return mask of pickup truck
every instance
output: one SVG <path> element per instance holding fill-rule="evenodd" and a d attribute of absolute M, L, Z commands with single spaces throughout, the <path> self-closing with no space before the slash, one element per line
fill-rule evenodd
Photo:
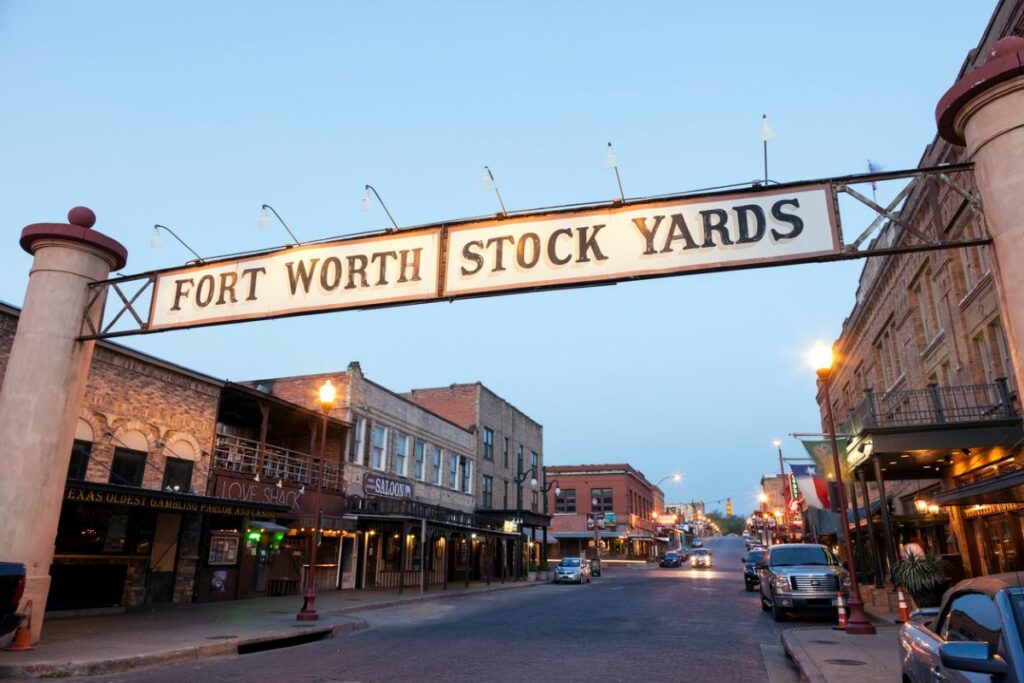
<path fill-rule="evenodd" d="M 899 638 L 903 678 L 912 683 L 938 681 L 1024 681 L 1024 587 L 1021 574 L 1005 573 L 962 581 L 947 592 L 940 607 L 912 613 L 911 620 L 901 627 Z"/>
<path fill-rule="evenodd" d="M 21 616 L 18 610 L 19 604 L 25 588 L 26 573 L 25 566 L 19 563 L 0 562 L 0 636 L 4 636 L 14 630 L 21 623 Z"/>
<path fill-rule="evenodd" d="M 837 607 L 837 593 L 849 594 L 850 581 L 847 571 L 841 567 L 835 555 L 825 546 L 813 544 L 781 544 L 769 547 L 765 555 L 756 566 L 760 588 L 762 610 L 771 612 L 775 621 L 784 621 L 790 613 L 804 613 L 811 612 L 835 614 Z"/>

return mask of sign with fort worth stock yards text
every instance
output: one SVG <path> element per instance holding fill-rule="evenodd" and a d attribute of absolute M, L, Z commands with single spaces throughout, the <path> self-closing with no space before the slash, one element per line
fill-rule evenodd
<path fill-rule="evenodd" d="M 704 271 L 745 268 L 822 260 L 841 251 L 836 209 L 830 186 L 818 183 L 708 195 L 621 203 L 588 208 L 530 212 L 508 217 L 431 225 L 390 234 L 331 241 L 161 271 L 153 274 L 154 288 L 145 332 L 326 311 L 423 302 L 521 290 L 559 288 Z"/>

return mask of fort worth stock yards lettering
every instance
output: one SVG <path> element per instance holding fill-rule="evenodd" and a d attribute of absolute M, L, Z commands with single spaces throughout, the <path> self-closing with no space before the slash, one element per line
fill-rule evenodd
<path fill-rule="evenodd" d="M 419 302 L 525 289 L 563 287 L 696 271 L 806 261 L 838 252 L 841 246 L 832 196 L 828 185 L 807 185 L 743 193 L 657 201 L 574 211 L 539 213 L 450 225 L 438 225 L 378 236 L 321 243 L 156 273 L 148 330 L 156 330 L 320 311 Z"/>

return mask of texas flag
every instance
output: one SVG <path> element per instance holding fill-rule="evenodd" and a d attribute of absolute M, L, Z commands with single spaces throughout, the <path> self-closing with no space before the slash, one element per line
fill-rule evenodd
<path fill-rule="evenodd" d="M 796 480 L 798 488 L 804 500 L 809 507 L 823 509 L 830 509 L 830 504 L 827 485 L 826 481 L 817 476 L 815 465 L 805 465 L 791 464 L 790 468 Z"/>

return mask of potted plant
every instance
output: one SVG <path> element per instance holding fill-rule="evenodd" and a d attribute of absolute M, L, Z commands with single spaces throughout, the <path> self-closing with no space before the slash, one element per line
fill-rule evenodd
<path fill-rule="evenodd" d="M 535 581 L 537 578 L 537 574 L 538 568 L 536 562 L 530 559 L 528 566 L 528 575 L 527 577 L 529 581 Z"/>
<path fill-rule="evenodd" d="M 547 561 L 542 561 L 539 566 L 539 580 L 546 582 L 551 580 L 550 571 L 549 565 Z"/>
<path fill-rule="evenodd" d="M 922 555 L 912 554 L 905 559 L 900 560 L 894 565 L 893 574 L 897 586 L 901 586 L 910 593 L 918 607 L 940 607 L 942 596 L 947 584 L 946 572 L 947 564 L 942 558 L 935 554 Z"/>

